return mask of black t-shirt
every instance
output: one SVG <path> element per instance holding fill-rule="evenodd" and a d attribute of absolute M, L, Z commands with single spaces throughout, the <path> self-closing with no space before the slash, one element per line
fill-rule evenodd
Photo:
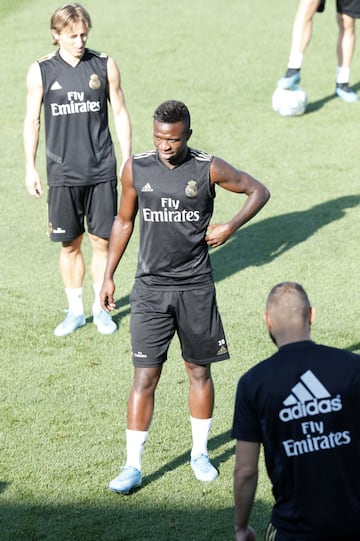
<path fill-rule="evenodd" d="M 39 60 L 44 90 L 43 100 L 45 121 L 47 168 L 48 184 L 56 186 L 74 186 L 95 184 L 116 179 L 116 164 L 113 146 L 108 124 L 108 85 L 107 68 L 108 56 L 86 49 L 79 63 L 74 67 L 65 62 L 57 51 Z"/>
<path fill-rule="evenodd" d="M 360 534 L 360 356 L 341 350 L 305 341 L 282 346 L 275 355 L 255 366 L 240 378 L 237 388 L 232 433 L 237 440 L 259 442 L 263 444 L 267 471 L 272 484 L 275 501 L 271 520 L 275 527 L 290 534 L 299 533 L 306 539 L 325 540 L 332 536 L 351 534 Z"/>

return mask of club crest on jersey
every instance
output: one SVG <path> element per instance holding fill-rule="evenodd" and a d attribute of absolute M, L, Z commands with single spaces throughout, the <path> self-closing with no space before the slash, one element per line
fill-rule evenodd
<path fill-rule="evenodd" d="M 195 180 L 189 180 L 185 188 L 185 193 L 187 196 L 192 198 L 197 196 L 198 192 L 197 188 L 197 184 Z"/>
<path fill-rule="evenodd" d="M 89 83 L 89 87 L 93 90 L 97 90 L 101 87 L 101 83 L 98 75 L 96 74 L 92 74 L 90 77 Z"/>

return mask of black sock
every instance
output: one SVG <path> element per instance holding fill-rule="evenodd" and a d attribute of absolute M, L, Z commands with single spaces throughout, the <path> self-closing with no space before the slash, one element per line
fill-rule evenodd
<path fill-rule="evenodd" d="M 295 74 L 300 72 L 300 68 L 288 68 L 286 74 L 285 73 L 285 78 L 291 77 L 291 76 L 295 75 Z"/>
<path fill-rule="evenodd" d="M 336 87 L 341 89 L 346 92 L 352 92 L 352 91 L 349 86 L 349 83 L 336 83 Z"/>

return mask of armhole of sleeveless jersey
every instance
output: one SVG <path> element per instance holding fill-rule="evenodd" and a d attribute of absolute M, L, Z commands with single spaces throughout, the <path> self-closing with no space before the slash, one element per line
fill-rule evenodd
<path fill-rule="evenodd" d="M 209 166 L 209 182 L 208 187 L 209 185 L 209 191 L 210 195 L 214 200 L 216 196 L 216 183 L 212 184 L 210 176 L 210 172 L 211 164 L 213 160 L 215 157 L 214 155 L 210 155 Z"/>

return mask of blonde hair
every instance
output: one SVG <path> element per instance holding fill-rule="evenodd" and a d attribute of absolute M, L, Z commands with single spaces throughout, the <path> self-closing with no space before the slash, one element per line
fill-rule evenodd
<path fill-rule="evenodd" d="M 81 23 L 86 27 L 87 31 L 92 27 L 91 19 L 89 14 L 81 4 L 77 3 L 69 3 L 57 9 L 51 17 L 50 26 L 52 32 L 54 45 L 57 45 L 58 41 L 54 36 L 54 32 L 60 34 L 64 29 L 69 27 L 74 24 Z"/>

